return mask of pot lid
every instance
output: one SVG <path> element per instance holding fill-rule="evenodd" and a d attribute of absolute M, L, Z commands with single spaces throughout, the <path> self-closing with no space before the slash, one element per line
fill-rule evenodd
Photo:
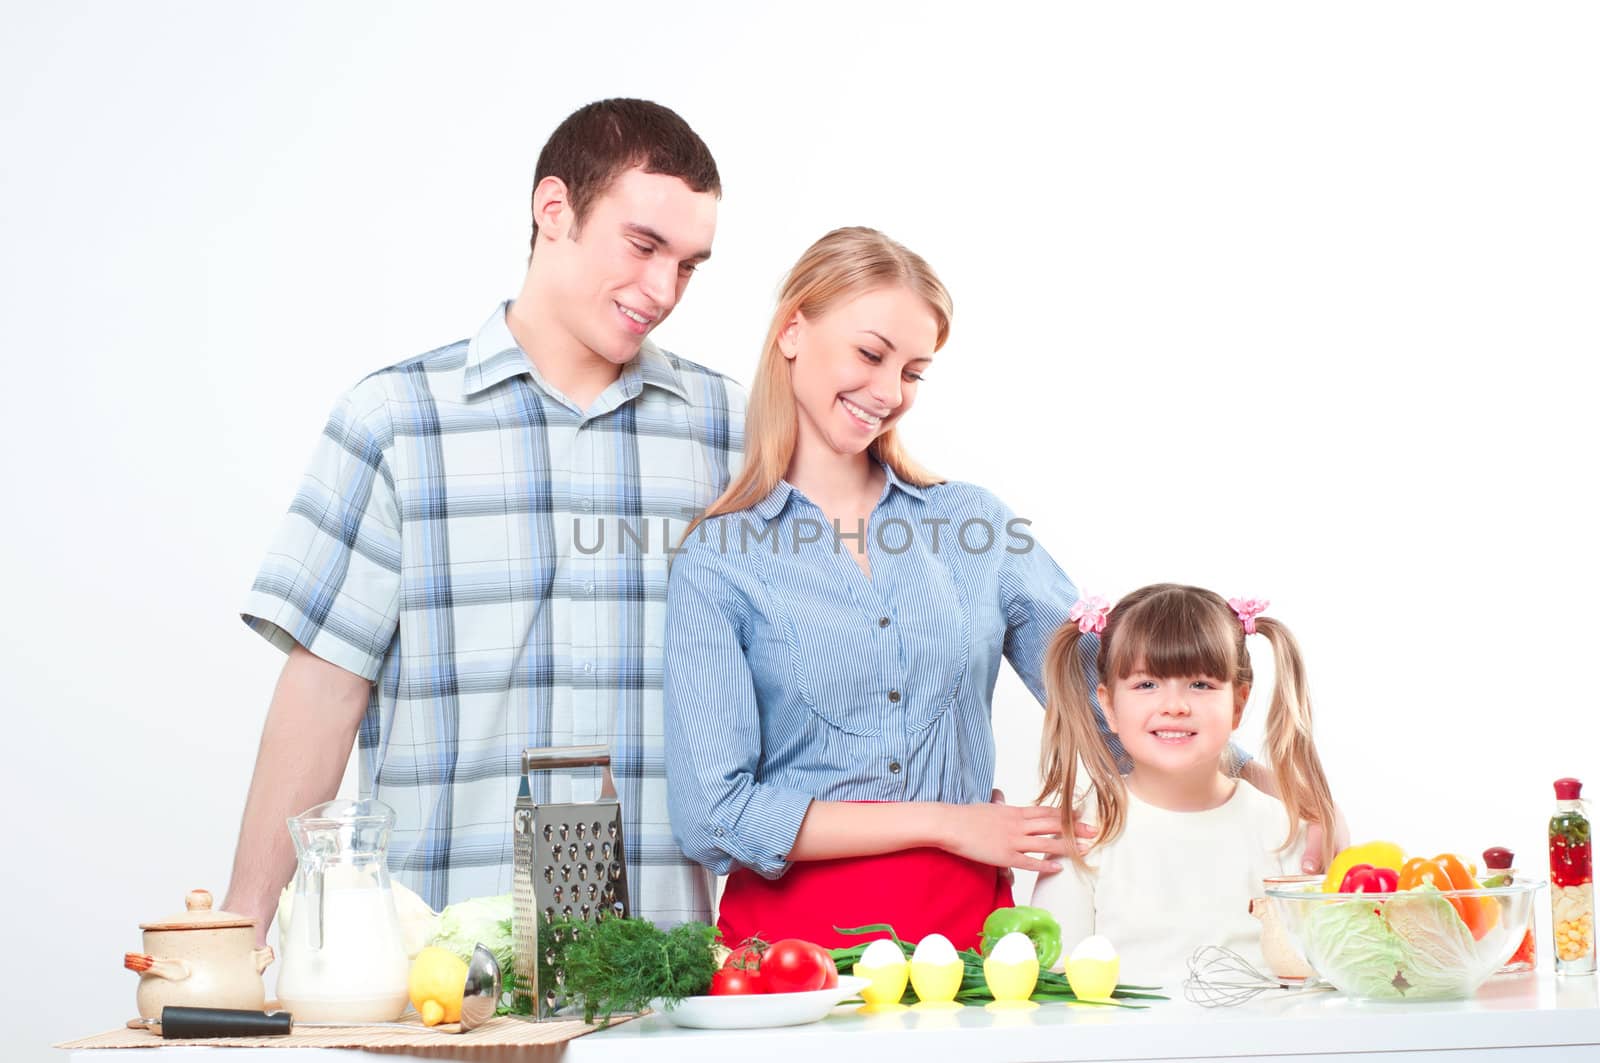
<path fill-rule="evenodd" d="M 140 924 L 140 929 L 157 931 L 251 927 L 255 926 L 255 921 L 239 914 L 218 910 L 212 910 L 213 897 L 209 891 L 202 889 L 190 890 L 185 899 L 186 911 L 156 922 Z"/>

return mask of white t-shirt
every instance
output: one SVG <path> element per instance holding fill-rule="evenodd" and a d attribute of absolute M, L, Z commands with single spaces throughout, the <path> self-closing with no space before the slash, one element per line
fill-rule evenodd
<path fill-rule="evenodd" d="M 1088 854 L 1089 872 L 1068 860 L 1061 872 L 1038 877 L 1031 904 L 1049 910 L 1062 926 L 1063 959 L 1085 937 L 1097 933 L 1109 939 L 1121 958 L 1120 982 L 1176 988 L 1187 975 L 1187 959 L 1199 945 L 1218 945 L 1233 949 L 1265 972 L 1260 946 L 1260 922 L 1248 912 L 1250 899 L 1263 896 L 1264 877 L 1300 874 L 1305 842 L 1303 825 L 1290 848 L 1280 852 L 1290 824 L 1283 803 L 1245 783 L 1236 783 L 1234 795 L 1218 808 L 1196 812 L 1173 812 L 1148 804 L 1129 793 L 1125 830 L 1115 841 Z"/>

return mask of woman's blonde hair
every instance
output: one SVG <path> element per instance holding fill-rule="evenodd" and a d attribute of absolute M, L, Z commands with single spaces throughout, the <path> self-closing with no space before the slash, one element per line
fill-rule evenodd
<path fill-rule="evenodd" d="M 779 349 L 780 336 L 797 313 L 814 320 L 842 301 L 871 290 L 902 286 L 924 299 L 936 317 L 937 331 L 934 349 L 941 349 L 948 337 L 952 312 L 950 294 L 924 259 L 882 233 L 866 227 L 847 227 L 831 231 L 808 248 L 785 277 L 757 368 L 746 415 L 744 466 L 723 494 L 686 529 L 685 538 L 707 517 L 749 509 L 766 497 L 786 474 L 796 446 L 797 420 L 790 362 Z M 920 487 L 943 482 L 912 460 L 903 447 L 893 425 L 869 445 L 868 455 L 885 464 L 903 481 Z"/>
<path fill-rule="evenodd" d="M 1204 676 L 1233 683 L 1236 691 L 1252 683 L 1253 675 L 1240 618 L 1220 595 L 1197 587 L 1159 583 L 1139 589 L 1123 598 L 1110 613 L 1092 665 L 1106 687 L 1138 670 L 1157 678 Z M 1099 728 L 1087 666 L 1092 639 L 1071 622 L 1054 635 L 1045 663 L 1047 714 L 1041 754 L 1041 801 L 1061 801 L 1064 836 L 1072 839 L 1081 817 L 1074 803 L 1080 759 L 1096 794 L 1099 830 L 1094 846 L 1104 845 L 1118 837 L 1126 824 L 1127 798 L 1124 781 Z M 1273 646 L 1276 679 L 1267 719 L 1265 749 L 1292 826 L 1283 848 L 1292 844 L 1301 820 L 1324 825 L 1324 862 L 1332 860 L 1334 808 L 1329 785 L 1312 740 L 1312 717 L 1301 652 L 1290 630 L 1270 617 L 1256 617 L 1256 628 Z M 1082 857 L 1073 846 L 1071 856 L 1081 862 Z"/>

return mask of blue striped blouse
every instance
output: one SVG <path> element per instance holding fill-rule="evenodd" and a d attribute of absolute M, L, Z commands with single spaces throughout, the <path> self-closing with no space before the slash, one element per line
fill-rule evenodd
<path fill-rule="evenodd" d="M 780 876 L 811 800 L 985 802 L 990 799 L 996 758 L 990 705 L 1002 653 L 1042 703 L 1041 665 L 1049 640 L 1078 596 L 1074 585 L 1005 504 L 971 483 L 910 486 L 886 469 L 887 481 L 867 528 L 836 528 L 804 494 L 783 481 L 755 508 L 706 520 L 675 559 L 668 585 L 664 685 L 668 798 L 674 836 L 687 855 L 722 875 L 741 865 L 769 878 Z M 869 581 L 849 554 L 862 533 L 868 535 Z M 1107 732 L 1112 750 L 1122 759 L 1120 743 Z"/>

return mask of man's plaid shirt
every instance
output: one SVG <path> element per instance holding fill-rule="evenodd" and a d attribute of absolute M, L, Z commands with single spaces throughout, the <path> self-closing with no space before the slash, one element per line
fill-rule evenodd
<path fill-rule="evenodd" d="M 375 684 L 359 733 L 361 794 L 382 800 L 398 812 L 389 866 L 432 905 L 511 891 L 513 811 L 523 747 L 608 744 L 623 812 L 632 913 L 665 923 L 710 919 L 714 878 L 679 852 L 668 821 L 663 743 L 662 672 L 667 566 L 690 516 L 717 498 L 741 463 L 745 406 L 743 389 L 719 374 L 649 344 L 587 411 L 581 411 L 543 380 L 510 334 L 502 303 L 475 337 L 374 373 L 344 395 L 333 410 L 309 469 L 251 589 L 242 615 L 248 624 L 286 652 L 295 643 Z M 593 800 L 599 793 L 598 771 L 535 774 L 535 801 Z"/>

